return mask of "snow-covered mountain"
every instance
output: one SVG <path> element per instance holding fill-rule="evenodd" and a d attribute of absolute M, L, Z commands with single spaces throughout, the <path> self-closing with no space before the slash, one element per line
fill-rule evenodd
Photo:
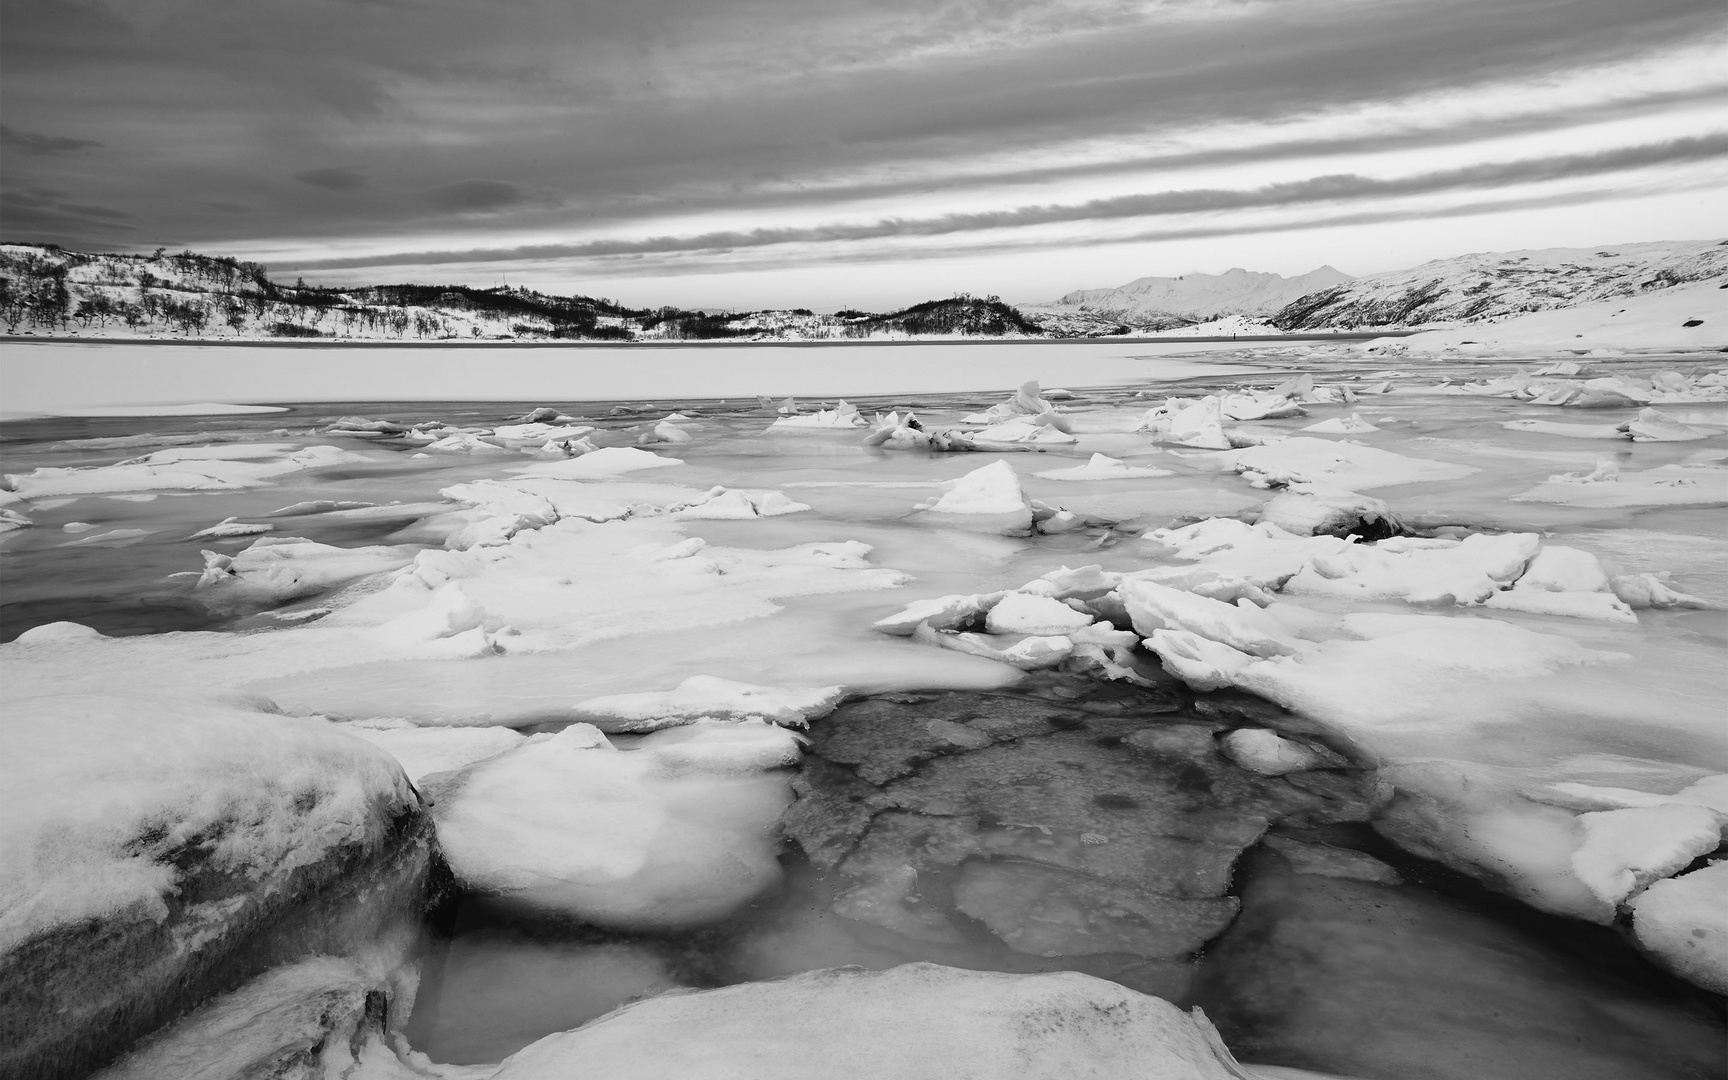
<path fill-rule="evenodd" d="M 1369 327 L 1397 328 L 1496 321 L 1507 317 L 1633 296 L 1690 282 L 1728 277 L 1728 240 L 1641 243 L 1598 248 L 1550 249 L 1474 254 L 1432 261 L 1407 270 L 1365 276 L 1295 299 L 1269 320 L 1283 331 L 1340 330 Z"/>
<path fill-rule="evenodd" d="M 1351 281 L 1351 277 L 1329 266 L 1323 266 L 1297 278 L 1233 268 L 1220 275 L 1191 274 L 1174 277 L 1143 277 L 1116 288 L 1072 291 L 1052 303 L 1024 306 L 1024 312 L 1042 322 L 1071 323 L 1076 331 L 1094 324 L 1116 324 L 1136 329 L 1157 330 L 1233 315 L 1270 315 L 1300 297 Z"/>

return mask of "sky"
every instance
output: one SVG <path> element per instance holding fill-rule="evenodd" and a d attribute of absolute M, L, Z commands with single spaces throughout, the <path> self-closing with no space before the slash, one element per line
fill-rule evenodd
<path fill-rule="evenodd" d="M 503 283 L 651 305 L 886 309 L 962 291 L 1030 303 L 1143 277 L 1244 268 L 1297 275 L 1325 264 L 1359 275 L 1474 251 L 1728 237 L 1728 5 L 1711 0 L 435 0 L 0 0 L 0 237 L 87 250 L 189 249 L 263 262 L 274 276 L 320 283 Z"/>

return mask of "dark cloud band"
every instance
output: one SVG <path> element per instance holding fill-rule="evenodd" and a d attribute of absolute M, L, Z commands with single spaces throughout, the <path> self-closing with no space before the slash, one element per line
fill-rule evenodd
<path fill-rule="evenodd" d="M 1437 194 L 1591 176 L 1655 166 L 1699 162 L 1728 156 L 1727 133 L 1581 154 L 1476 165 L 1389 179 L 1344 174 L 1317 177 L 1247 189 L 1197 189 L 1124 196 L 1069 205 L 1047 205 L 916 219 L 891 218 L 866 223 L 716 232 L 693 235 L 411 253 L 375 257 L 322 260 L 301 264 L 307 269 L 342 269 L 384 264 L 394 265 L 485 262 L 563 258 L 590 259 L 621 256 L 732 252 L 748 248 L 803 243 L 845 242 L 972 233 L 1050 224 L 1180 215 L 1203 212 L 1298 207 L 1303 205 Z"/>

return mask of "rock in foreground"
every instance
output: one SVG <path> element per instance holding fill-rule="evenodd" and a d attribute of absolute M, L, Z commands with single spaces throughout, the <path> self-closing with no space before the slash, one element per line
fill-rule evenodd
<path fill-rule="evenodd" d="M 431 848 L 431 822 L 391 756 L 324 723 L 264 714 L 198 700 L 59 695 L 9 701 L 0 722 L 0 893 L 0 1075 L 38 1077 L 81 1077 L 183 1011 L 278 964 L 311 954 L 343 955 L 399 918 L 413 918 L 423 897 Z"/>

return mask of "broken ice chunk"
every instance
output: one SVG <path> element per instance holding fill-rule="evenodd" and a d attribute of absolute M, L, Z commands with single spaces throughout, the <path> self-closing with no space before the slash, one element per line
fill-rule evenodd
<path fill-rule="evenodd" d="M 842 686 L 810 687 L 768 687 L 703 675 L 688 677 L 673 690 L 613 695 L 589 699 L 574 706 L 570 712 L 608 732 L 647 731 L 690 723 L 699 717 L 732 719 L 757 718 L 783 725 L 805 726 L 809 720 L 825 716 L 835 708 L 845 694 Z"/>
<path fill-rule="evenodd" d="M 1639 943 L 1663 965 L 1690 982 L 1716 994 L 1728 994 L 1728 905 L 1723 902 L 1728 893 L 1728 861 L 1719 861 L 1690 873 L 1656 882 L 1630 902 L 1633 914 L 1632 929 Z"/>
<path fill-rule="evenodd" d="M 1585 839 L 1572 854 L 1572 870 L 1596 896 L 1609 905 L 1619 905 L 1655 881 L 1668 876 L 1720 845 L 1724 816 L 1707 807 L 1674 803 L 1653 806 L 1585 813 L 1577 818 Z"/>
<path fill-rule="evenodd" d="M 942 630 L 960 629 L 976 622 L 1007 594 L 1003 591 L 981 594 L 963 594 L 916 601 L 895 614 L 876 621 L 873 625 L 875 629 L 884 633 L 900 636 L 911 635 L 920 624 L 929 624 L 933 629 Z"/>
<path fill-rule="evenodd" d="M 1003 597 L 986 615 L 986 629 L 992 633 L 1016 633 L 1034 635 L 1061 635 L 1080 629 L 1094 622 L 1093 616 L 1080 612 L 1058 600 L 1019 592 L 1012 592 Z"/>
<path fill-rule="evenodd" d="M 1293 655 L 1297 650 L 1286 640 L 1283 628 L 1265 616 L 1261 609 L 1246 601 L 1234 605 L 1146 580 L 1132 579 L 1123 583 L 1118 590 L 1136 631 L 1145 636 L 1159 630 L 1173 630 L 1194 633 L 1258 657 Z"/>
<path fill-rule="evenodd" d="M 619 752 L 590 724 L 575 724 L 556 735 L 531 738 L 517 748 L 462 771 L 434 807 L 440 842 L 461 885 L 534 910 L 562 913 L 599 926 L 628 929 L 675 929 L 721 920 L 781 880 L 772 826 L 792 797 L 785 776 L 766 771 L 798 756 L 796 735 L 761 723 L 708 722 L 697 734 L 683 727 L 648 734 L 633 752 Z"/>
<path fill-rule="evenodd" d="M 1086 464 L 1059 469 L 1047 470 L 1034 473 L 1039 478 L 1068 481 L 1084 481 L 1147 478 L 1174 475 L 1171 471 L 1148 466 L 1129 466 L 1122 461 L 1100 453 L 1094 453 Z"/>

